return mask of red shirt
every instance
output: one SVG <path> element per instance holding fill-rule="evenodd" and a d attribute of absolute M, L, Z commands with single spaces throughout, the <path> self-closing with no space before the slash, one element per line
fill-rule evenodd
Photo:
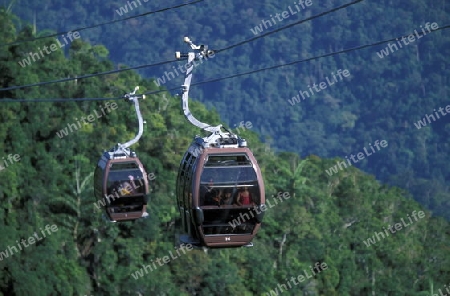
<path fill-rule="evenodd" d="M 250 193 L 248 193 L 245 195 L 242 193 L 240 193 L 239 200 L 243 205 L 246 205 L 251 204 L 252 200 L 251 199 Z"/>

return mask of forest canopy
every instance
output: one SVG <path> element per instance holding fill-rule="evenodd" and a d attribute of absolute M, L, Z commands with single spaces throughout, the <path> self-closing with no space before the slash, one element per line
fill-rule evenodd
<path fill-rule="evenodd" d="M 207 1 L 87 30 L 74 29 L 177 5 L 174 0 L 161 3 L 145 2 L 120 16 L 116 11 L 128 3 L 119 1 L 104 3 L 49 1 L 29 3 L 19 0 L 0 8 L 0 104 L 1 168 L 0 201 L 0 295 L 273 295 L 281 292 L 292 295 L 434 295 L 444 291 L 450 280 L 449 218 L 446 157 L 448 118 L 434 114 L 448 105 L 448 30 L 435 31 L 381 58 L 376 54 L 390 48 L 385 44 L 275 70 L 192 86 L 190 108 L 197 118 L 212 124 L 222 123 L 246 138 L 262 170 L 269 203 L 285 193 L 291 197 L 268 209 L 252 248 L 222 249 L 174 249 L 181 225 L 175 197 L 176 174 L 181 159 L 193 136 L 200 133 L 181 113 L 180 97 L 168 90 L 181 85 L 183 76 L 177 76 L 158 86 L 157 81 L 177 63 L 84 78 L 79 76 L 171 60 L 176 50 L 188 50 L 182 39 L 188 32 L 194 40 L 218 50 L 256 36 L 251 30 L 272 14 L 295 8 L 292 2 L 265 1 L 251 4 Z M 442 2 L 400 1 L 363 2 L 233 49 L 217 53 L 213 59 L 195 69 L 193 83 L 302 59 L 411 33 L 430 23 L 446 26 L 450 9 Z M 153 178 L 150 183 L 149 217 L 132 222 L 106 223 L 93 193 L 93 171 L 102 152 L 135 136 L 136 118 L 132 105 L 120 98 L 139 84 L 139 93 L 155 92 L 140 103 L 146 124 L 142 138 L 133 148 Z M 344 4 L 343 0 L 313 3 L 268 29 L 271 30 Z M 63 82 L 17 89 L 3 89 L 65 78 Z M 287 102 L 304 91 L 310 95 L 294 105 Z M 336 77 L 338 69 L 349 71 L 350 77 Z M 62 99 L 54 102 L 33 102 L 33 99 Z M 67 32 L 50 38 L 39 38 L 59 32 Z M 103 98 L 107 100 L 75 100 L 87 98 Z M 427 124 L 418 129 L 418 119 Z M 168 255 L 171 262 L 160 265 Z"/>

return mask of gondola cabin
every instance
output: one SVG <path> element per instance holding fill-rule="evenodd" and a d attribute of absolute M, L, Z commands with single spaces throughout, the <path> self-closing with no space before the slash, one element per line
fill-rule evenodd
<path fill-rule="evenodd" d="M 202 138 L 197 137 L 188 149 L 181 162 L 177 179 L 177 199 L 182 221 L 182 228 L 186 234 L 179 237 L 181 242 L 190 243 L 194 245 L 210 247 L 229 247 L 252 246 L 252 240 L 260 228 L 264 212 L 260 208 L 265 205 L 265 195 L 263 179 L 257 162 L 249 148 L 237 146 L 228 148 L 225 144 L 221 147 L 205 147 Z"/>
<path fill-rule="evenodd" d="M 184 40 L 193 51 L 186 54 L 177 51 L 175 55 L 177 59 L 187 58 L 185 78 L 182 88 L 182 106 L 184 115 L 191 124 L 211 134 L 204 138 L 196 136 L 181 161 L 177 178 L 176 192 L 178 207 L 181 215 L 183 234 L 179 238 L 180 243 L 187 243 L 201 247 L 229 247 L 252 246 L 252 240 L 260 228 L 264 212 L 265 202 L 265 193 L 262 175 L 256 160 L 247 145 L 246 141 L 224 128 L 228 132 L 222 132 L 222 125 L 213 126 L 197 120 L 189 110 L 188 102 L 189 92 L 195 60 L 201 60 L 214 56 L 214 51 L 208 49 L 207 45 L 196 45 L 186 36 Z"/>
<path fill-rule="evenodd" d="M 104 152 L 98 163 L 94 175 L 94 180 L 95 184 L 94 189 L 95 196 L 101 205 L 103 205 L 107 216 L 111 222 L 134 220 L 139 218 L 148 216 L 146 210 L 149 188 L 146 171 L 140 161 L 132 151 L 129 155 L 124 153 L 110 152 Z"/>

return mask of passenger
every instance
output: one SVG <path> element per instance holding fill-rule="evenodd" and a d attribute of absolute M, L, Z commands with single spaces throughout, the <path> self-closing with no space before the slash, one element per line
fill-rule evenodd
<path fill-rule="evenodd" d="M 120 195 L 123 196 L 132 195 L 136 194 L 136 189 L 134 185 L 134 177 L 130 175 L 131 176 L 128 176 L 130 182 L 126 181 L 121 183 L 119 190 Z"/>
<path fill-rule="evenodd" d="M 108 195 L 114 195 L 118 194 L 120 187 L 120 182 L 118 181 L 116 181 L 108 188 L 107 193 L 108 191 Z"/>
<path fill-rule="evenodd" d="M 224 203 L 222 199 L 222 191 L 220 190 L 221 191 L 216 191 L 216 193 L 214 197 L 213 198 L 213 205 L 217 205 L 219 206 L 224 204 Z"/>
<path fill-rule="evenodd" d="M 226 190 L 223 195 L 222 200 L 224 205 L 231 205 L 233 204 L 233 200 L 231 191 L 227 190 Z"/>
<path fill-rule="evenodd" d="M 211 178 L 208 183 L 208 185 L 203 185 L 206 189 L 207 191 L 207 195 L 209 192 L 210 194 L 213 189 L 214 183 L 214 182 L 212 178 Z"/>
<path fill-rule="evenodd" d="M 248 190 L 248 187 L 244 186 L 246 187 L 240 189 L 241 192 L 239 194 L 237 199 L 237 203 L 239 206 L 246 205 L 254 205 L 254 203 L 251 194 Z"/>
<path fill-rule="evenodd" d="M 217 191 L 216 189 L 212 189 L 207 192 L 206 192 L 204 200 L 204 205 L 215 205 L 215 203 L 214 199 L 217 195 Z"/>

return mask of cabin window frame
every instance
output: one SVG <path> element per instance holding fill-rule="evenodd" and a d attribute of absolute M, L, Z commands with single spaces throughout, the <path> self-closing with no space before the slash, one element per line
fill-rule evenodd
<path fill-rule="evenodd" d="M 194 171 L 194 166 L 197 159 L 194 155 L 191 154 L 191 156 L 187 164 L 187 169 L 185 181 L 185 187 L 183 199 L 185 207 L 185 209 L 189 209 L 192 208 L 192 199 L 189 198 L 189 195 L 192 195 L 192 183 Z"/>
<path fill-rule="evenodd" d="M 187 164 L 191 157 L 191 155 L 188 151 L 184 156 L 180 165 L 180 167 L 178 175 L 178 181 L 177 188 L 178 192 L 177 194 L 179 207 L 183 207 L 185 211 L 186 208 L 184 204 L 185 189 L 186 175 L 186 170 Z"/>

